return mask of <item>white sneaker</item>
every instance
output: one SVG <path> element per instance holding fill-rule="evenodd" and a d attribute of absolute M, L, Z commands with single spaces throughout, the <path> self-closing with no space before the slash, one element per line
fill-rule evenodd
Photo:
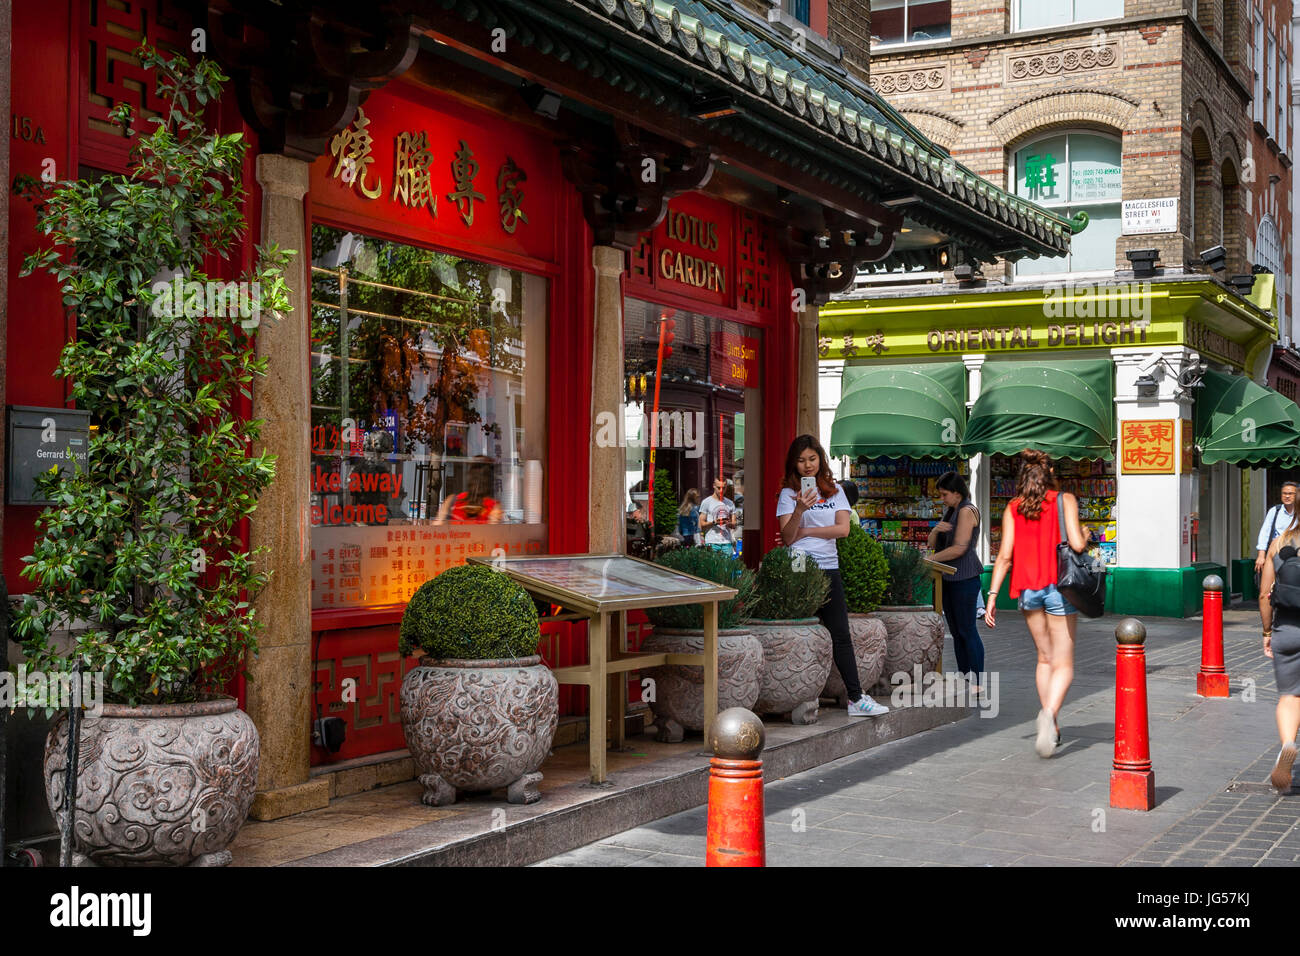
<path fill-rule="evenodd" d="M 1056 747 L 1052 713 L 1044 707 L 1039 713 L 1037 720 L 1037 733 L 1035 747 L 1037 754 L 1042 758 L 1049 758 Z"/>
<path fill-rule="evenodd" d="M 864 693 L 858 701 L 848 705 L 848 717 L 875 717 L 883 715 L 889 712 L 889 708 L 876 702 L 868 695 Z"/>

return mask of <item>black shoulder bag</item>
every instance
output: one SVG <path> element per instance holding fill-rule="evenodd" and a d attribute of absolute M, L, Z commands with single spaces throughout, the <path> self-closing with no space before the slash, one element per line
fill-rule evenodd
<path fill-rule="evenodd" d="M 1083 615 L 1091 619 L 1104 615 L 1105 599 L 1105 562 L 1086 553 L 1077 553 L 1070 547 L 1065 523 L 1062 494 L 1058 493 L 1057 498 L 1058 526 L 1061 540 L 1058 544 L 1058 577 L 1057 588 L 1072 605 Z"/>

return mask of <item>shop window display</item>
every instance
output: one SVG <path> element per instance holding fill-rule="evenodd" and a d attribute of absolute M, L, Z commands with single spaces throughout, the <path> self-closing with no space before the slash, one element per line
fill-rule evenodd
<path fill-rule="evenodd" d="M 855 508 L 865 531 L 883 542 L 904 543 L 924 550 L 931 530 L 942 518 L 944 509 L 936 482 L 945 472 L 955 471 L 969 479 L 969 467 L 965 460 L 880 459 L 861 459 L 850 467 L 849 477 L 857 484 L 859 498 Z"/>
<path fill-rule="evenodd" d="M 311 494 L 312 608 L 323 610 L 403 604 L 423 581 L 472 555 L 538 553 L 545 551 L 544 501 L 546 280 L 538 277 L 418 247 L 370 238 L 317 224 L 312 231 Z"/>
<path fill-rule="evenodd" d="M 625 304 L 625 397 L 622 441 L 625 446 L 629 554 L 649 554 L 650 459 L 652 428 L 655 441 L 654 525 L 657 535 L 678 536 L 678 510 L 690 489 L 696 489 L 700 503 L 713 494 L 713 480 L 721 474 L 730 487 L 725 496 L 734 503 L 734 516 L 729 516 L 730 538 L 738 554 L 743 551 L 744 531 L 757 531 L 762 513 L 744 510 L 747 499 L 757 502 L 757 470 L 746 480 L 746 460 L 759 460 L 761 405 L 758 373 L 761 351 L 761 330 L 698 313 L 628 298 Z M 658 375 L 658 419 L 654 416 Z M 664 342 L 664 358 L 660 367 L 660 342 Z"/>
<path fill-rule="evenodd" d="M 1116 483 L 1114 462 L 1101 461 L 1076 461 L 1061 459 L 1056 462 L 1059 490 L 1074 494 L 1079 500 L 1080 519 L 1085 531 L 1093 533 L 1094 545 L 1108 566 L 1117 564 L 1118 528 L 1116 520 Z M 1002 514 L 1016 491 L 1017 459 L 995 454 L 991 461 L 990 510 L 990 561 L 995 559 L 1000 547 Z"/>

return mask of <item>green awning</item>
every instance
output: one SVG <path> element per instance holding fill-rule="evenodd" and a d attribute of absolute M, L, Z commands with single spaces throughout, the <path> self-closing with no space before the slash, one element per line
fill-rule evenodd
<path fill-rule="evenodd" d="M 981 393 L 971 410 L 963 450 L 968 457 L 977 453 L 1013 455 L 1027 449 L 1043 450 L 1054 457 L 1074 459 L 1114 459 L 1112 444 L 1115 431 L 1113 364 L 1109 359 L 1067 360 L 1051 363 L 990 361 L 983 364 Z"/>
<path fill-rule="evenodd" d="M 966 368 L 961 362 L 934 364 L 850 366 L 844 368 L 841 397 L 832 426 L 829 454 L 836 456 L 947 458 L 959 457 L 966 420 Z"/>
<path fill-rule="evenodd" d="M 1300 408 L 1277 392 L 1259 385 L 1243 375 L 1232 375 L 1210 369 L 1206 372 L 1195 403 L 1195 439 L 1203 464 L 1212 464 L 1222 461 L 1239 464 L 1286 463 L 1300 458 Z"/>

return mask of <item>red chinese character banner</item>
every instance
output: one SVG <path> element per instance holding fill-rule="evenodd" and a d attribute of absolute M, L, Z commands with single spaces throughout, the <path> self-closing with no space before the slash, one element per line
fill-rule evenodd
<path fill-rule="evenodd" d="M 358 108 L 354 121 L 331 139 L 326 153 L 311 166 L 312 207 L 355 227 L 399 223 L 407 234 L 438 244 L 440 238 L 455 247 L 494 249 L 551 262 L 556 261 L 557 204 L 565 188 L 560 172 L 557 152 L 552 141 L 450 98 L 398 82 L 371 96 Z"/>
<path fill-rule="evenodd" d="M 1123 474 L 1174 474 L 1176 458 L 1175 420 L 1132 420 L 1121 422 L 1121 466 Z"/>

